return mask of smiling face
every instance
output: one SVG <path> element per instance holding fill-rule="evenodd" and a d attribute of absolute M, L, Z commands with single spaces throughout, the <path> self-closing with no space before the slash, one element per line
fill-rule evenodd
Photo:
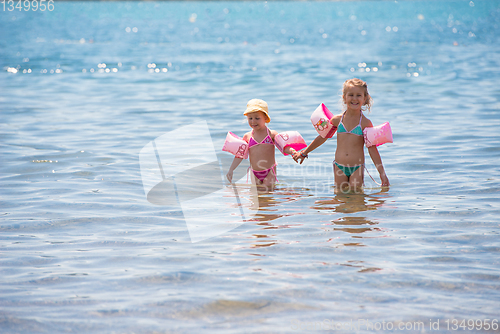
<path fill-rule="evenodd" d="M 366 104 L 367 97 L 365 93 L 365 88 L 358 86 L 349 86 L 344 90 L 343 100 L 346 105 L 348 110 L 357 111 L 361 110 L 362 106 Z"/>
<path fill-rule="evenodd" d="M 360 94 L 364 95 L 364 99 L 363 97 L 360 106 L 362 111 L 366 110 L 370 112 L 373 101 L 368 91 L 367 83 L 362 80 L 357 78 L 352 78 L 354 79 L 349 79 L 344 82 L 342 92 L 342 101 L 344 105 L 348 109 L 358 109 L 358 102 L 351 103 L 351 101 L 347 102 L 348 98 L 355 97 Z"/>
<path fill-rule="evenodd" d="M 254 129 L 258 130 L 264 128 L 266 123 L 266 119 L 267 119 L 264 113 L 260 111 L 249 113 L 245 116 L 247 116 L 248 123 L 251 128 Z"/>

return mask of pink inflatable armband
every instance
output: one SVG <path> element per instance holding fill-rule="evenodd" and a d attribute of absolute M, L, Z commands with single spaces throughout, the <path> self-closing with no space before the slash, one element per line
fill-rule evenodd
<path fill-rule="evenodd" d="M 247 159 L 248 157 L 248 143 L 244 141 L 244 140 L 233 133 L 232 132 L 228 132 L 222 150 L 233 154 L 234 155 L 238 158 Z"/>
<path fill-rule="evenodd" d="M 389 122 L 387 122 L 375 127 L 368 127 L 363 130 L 365 145 L 368 147 L 374 146 L 378 146 L 387 143 L 392 143 L 393 141 L 392 131 Z"/>
<path fill-rule="evenodd" d="M 338 127 L 334 127 L 330 122 L 330 119 L 334 116 L 322 102 L 311 115 L 311 121 L 314 127 L 319 134 L 324 138 L 331 138 L 335 133 Z"/>
<path fill-rule="evenodd" d="M 286 147 L 290 147 L 298 151 L 302 150 L 304 148 L 308 146 L 305 141 L 302 137 L 299 132 L 295 131 L 285 131 L 287 132 L 278 133 L 274 139 L 276 147 L 286 156 L 287 155 L 284 151 Z"/>

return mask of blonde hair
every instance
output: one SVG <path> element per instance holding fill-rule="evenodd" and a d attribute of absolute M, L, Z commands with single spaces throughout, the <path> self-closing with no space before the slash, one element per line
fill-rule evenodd
<path fill-rule="evenodd" d="M 349 87 L 361 87 L 364 89 L 365 97 L 365 101 L 363 105 L 365 111 L 366 110 L 371 111 L 371 107 L 373 103 L 373 100 L 368 92 L 367 84 L 366 82 L 362 80 L 357 78 L 352 78 L 354 79 L 349 79 L 344 82 L 342 90 L 342 95 L 341 100 L 344 111 L 346 109 L 345 100 L 345 96 L 346 92 Z"/>

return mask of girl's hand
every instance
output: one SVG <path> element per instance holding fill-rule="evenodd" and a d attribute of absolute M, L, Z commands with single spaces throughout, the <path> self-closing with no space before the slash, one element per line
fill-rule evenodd
<path fill-rule="evenodd" d="M 382 187 L 388 187 L 390 184 L 387 176 L 385 175 L 387 174 L 382 174 L 384 175 L 380 175 L 381 180 L 382 184 Z"/>
<path fill-rule="evenodd" d="M 296 151 L 293 155 L 293 159 L 297 162 L 301 164 L 302 164 L 303 160 L 307 157 L 307 155 L 305 156 L 301 155 L 302 151 L 298 152 Z M 300 162 L 298 161 L 300 158 Z"/>
<path fill-rule="evenodd" d="M 230 183 L 232 182 L 233 175 L 233 171 L 231 169 L 226 175 L 227 178 Z"/>

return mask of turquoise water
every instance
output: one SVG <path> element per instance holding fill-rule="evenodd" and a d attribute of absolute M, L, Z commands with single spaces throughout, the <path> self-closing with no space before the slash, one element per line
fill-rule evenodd
<path fill-rule="evenodd" d="M 500 1 L 202 2 L 55 2 L 54 11 L 0 11 L 0 185 L 1 193 L 0 250 L 0 328 L 2 333 L 263 333 L 286 333 L 336 330 L 347 333 L 390 332 L 499 332 L 491 326 L 500 318 L 500 195 L 500 87 Z M 279 185 L 274 192 L 260 196 L 257 216 L 229 232 L 192 244 L 180 206 L 151 205 L 144 194 L 138 152 L 153 139 L 195 122 L 206 121 L 219 159 L 228 158 L 220 149 L 228 130 L 241 135 L 249 128 L 241 114 L 250 98 L 266 99 L 272 119 L 269 127 L 279 131 L 298 130 L 309 143 L 316 135 L 308 117 L 321 102 L 338 112 L 339 90 L 343 81 L 354 76 L 366 80 L 375 103 L 369 117 L 375 125 L 390 120 L 395 142 L 379 148 L 392 187 L 384 192 L 366 175 L 366 189 L 360 194 L 333 194 L 331 165 L 335 148 L 334 139 L 317 149 L 301 167 L 277 153 Z M 184 154 L 196 156 L 197 137 L 188 138 L 194 149 Z M 378 182 L 378 175 L 367 156 L 367 169 Z"/>

